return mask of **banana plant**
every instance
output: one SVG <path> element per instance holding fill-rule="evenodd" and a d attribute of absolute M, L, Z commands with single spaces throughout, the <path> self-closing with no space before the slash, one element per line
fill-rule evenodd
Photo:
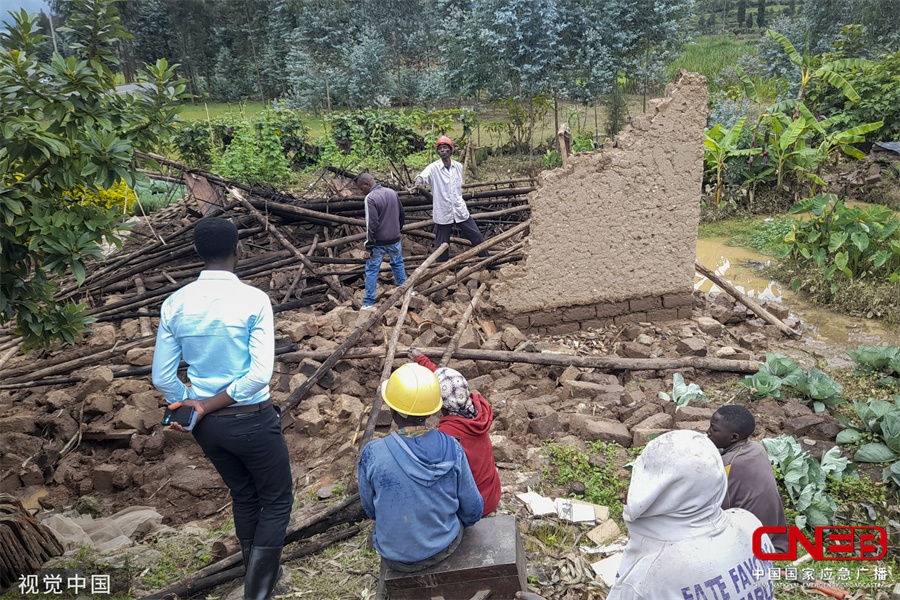
<path fill-rule="evenodd" d="M 871 66 L 873 61 L 861 59 L 842 59 L 828 62 L 817 66 L 813 56 L 809 53 L 809 43 L 807 43 L 802 56 L 784 35 L 767 29 L 766 34 L 781 45 L 791 62 L 800 69 L 799 91 L 796 100 L 791 108 L 797 107 L 797 101 L 802 102 L 805 97 L 805 91 L 810 82 L 817 78 L 831 85 L 840 91 L 849 99 L 854 102 L 858 102 L 860 97 L 851 84 L 839 74 L 839 71 L 854 68 L 861 68 Z M 787 108 L 779 105 L 781 111 Z"/>
<path fill-rule="evenodd" d="M 776 183 L 779 188 L 783 186 L 785 173 L 790 170 L 803 170 L 809 167 L 814 160 L 805 144 L 804 137 L 809 133 L 810 128 L 806 117 L 802 114 L 793 120 L 782 112 L 772 114 L 770 113 L 763 116 L 768 120 L 771 132 L 770 140 L 767 150 L 775 163 Z"/>
<path fill-rule="evenodd" d="M 763 150 L 756 148 L 743 149 L 738 146 L 746 117 L 741 117 L 731 129 L 727 128 L 718 123 L 706 132 L 704 144 L 705 148 L 705 160 L 708 166 L 716 170 L 716 181 L 715 196 L 716 206 L 720 204 L 723 192 L 723 174 L 727 169 L 726 160 L 734 156 L 747 156 L 758 154 Z"/>

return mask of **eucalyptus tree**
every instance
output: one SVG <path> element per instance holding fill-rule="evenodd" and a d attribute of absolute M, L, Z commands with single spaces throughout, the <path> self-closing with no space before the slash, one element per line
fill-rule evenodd
<path fill-rule="evenodd" d="M 346 53 L 346 47 L 357 39 L 357 33 L 365 23 L 356 9 L 360 4 L 353 0 L 288 0 L 283 8 L 292 13 L 296 22 L 296 27 L 286 35 L 285 40 L 289 50 L 286 62 L 286 70 L 292 90 L 290 94 L 311 108 L 317 108 L 319 98 L 324 98 L 324 108 L 330 112 L 333 106 L 332 89 L 334 75 L 343 72 L 343 59 Z"/>

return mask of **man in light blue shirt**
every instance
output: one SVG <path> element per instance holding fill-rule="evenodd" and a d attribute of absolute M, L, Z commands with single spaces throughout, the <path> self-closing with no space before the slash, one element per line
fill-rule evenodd
<path fill-rule="evenodd" d="M 246 570 L 244 598 L 248 600 L 268 600 L 277 581 L 282 548 L 293 501 L 290 461 L 280 424 L 280 415 L 269 399 L 269 386 L 274 364 L 274 328 L 271 302 L 265 292 L 240 282 L 233 272 L 238 260 L 238 235 L 236 227 L 226 219 L 204 218 L 194 227 L 194 247 L 205 263 L 198 279 L 172 294 L 162 305 L 152 371 L 153 384 L 163 393 L 172 410 L 191 405 L 198 415 L 192 433 L 231 491 L 236 534 L 241 544 Z M 182 357 L 188 365 L 189 387 L 178 378 L 178 368 Z M 183 430 L 176 422 L 172 428 Z"/>

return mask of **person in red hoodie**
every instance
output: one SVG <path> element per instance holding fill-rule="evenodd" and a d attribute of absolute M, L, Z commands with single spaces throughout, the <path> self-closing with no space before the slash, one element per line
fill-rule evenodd
<path fill-rule="evenodd" d="M 463 447 L 478 489 L 484 500 L 483 517 L 497 509 L 501 493 L 500 479 L 493 455 L 493 448 L 489 436 L 489 430 L 493 421 L 492 407 L 481 394 L 469 391 L 467 380 L 458 371 L 444 367 L 439 368 L 420 351 L 410 347 L 409 354 L 410 359 L 434 372 L 440 384 L 442 401 L 442 416 L 436 429 L 457 439 Z"/>

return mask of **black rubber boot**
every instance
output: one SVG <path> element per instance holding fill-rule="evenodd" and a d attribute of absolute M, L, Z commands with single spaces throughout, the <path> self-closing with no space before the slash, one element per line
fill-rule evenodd
<path fill-rule="evenodd" d="M 253 540 L 240 540 L 240 543 L 243 560 L 243 564 L 246 572 L 246 570 L 249 564 L 251 552 L 253 545 Z"/>
<path fill-rule="evenodd" d="M 269 600 L 278 580 L 280 569 L 280 560 L 282 552 L 282 547 L 269 547 L 253 546 L 251 552 L 244 583 L 244 600 Z"/>

